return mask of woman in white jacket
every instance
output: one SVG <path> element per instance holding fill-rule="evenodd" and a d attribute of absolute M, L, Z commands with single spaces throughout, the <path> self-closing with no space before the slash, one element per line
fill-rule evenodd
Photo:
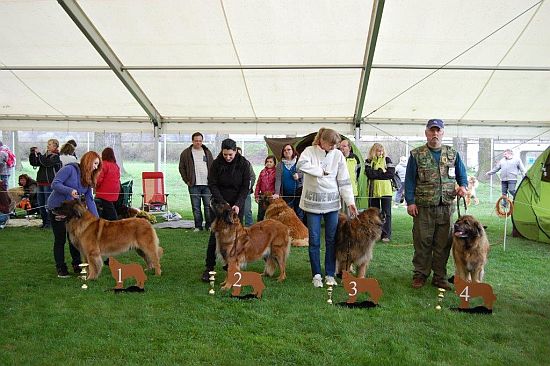
<path fill-rule="evenodd" d="M 342 197 L 352 216 L 357 215 L 357 210 L 355 205 L 352 186 L 344 156 L 336 147 L 341 140 L 340 134 L 331 129 L 321 128 L 315 137 L 312 146 L 306 148 L 300 156 L 296 167 L 304 173 L 303 180 L 303 189 L 300 201 L 300 207 L 307 215 L 307 224 L 309 232 L 309 255 L 313 278 L 312 282 L 315 287 L 323 287 L 320 262 L 320 251 L 321 217 L 325 222 L 325 281 L 327 285 L 337 285 L 334 278 L 335 270 L 335 250 L 334 246 L 338 221 L 338 213 L 341 207 L 340 197 Z"/>

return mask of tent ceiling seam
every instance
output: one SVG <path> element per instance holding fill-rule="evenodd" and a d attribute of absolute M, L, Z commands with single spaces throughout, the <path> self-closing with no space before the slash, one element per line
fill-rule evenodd
<path fill-rule="evenodd" d="M 533 13 L 531 17 L 519 33 L 508 49 L 501 58 L 496 65 L 498 68 L 504 60 L 509 54 L 523 35 L 539 11 L 544 1 L 541 1 L 538 6 Z M 471 104 L 462 115 L 459 119 L 459 121 L 463 119 L 477 103 L 488 86 L 494 75 L 497 70 L 492 70 L 486 81 L 475 98 Z"/>
<path fill-rule="evenodd" d="M 235 44 L 234 39 L 229 22 L 227 16 L 223 2 L 223 0 L 219 0 L 226 25 L 235 55 L 240 67 L 242 64 Z M 248 100 L 253 114 L 256 119 L 257 115 L 253 104 L 251 98 L 249 90 L 244 72 L 242 68 L 240 70 L 244 85 Z"/>
<path fill-rule="evenodd" d="M 430 77 L 436 73 L 441 70 L 446 66 L 471 50 L 488 39 L 523 15 L 535 7 L 543 2 L 545 0 L 540 0 L 540 1 L 530 6 L 519 14 L 498 28 L 487 35 L 483 37 L 483 38 L 464 50 L 440 67 L 431 72 L 414 83 L 378 107 L 373 110 L 364 117 L 363 116 L 363 120 L 376 112 L 404 94 Z"/>

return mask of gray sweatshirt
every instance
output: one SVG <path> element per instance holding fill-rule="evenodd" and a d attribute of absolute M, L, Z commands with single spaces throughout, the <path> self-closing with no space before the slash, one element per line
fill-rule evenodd
<path fill-rule="evenodd" d="M 525 176 L 525 169 L 520 159 L 513 156 L 509 159 L 503 158 L 498 162 L 496 166 L 487 173 L 487 175 L 492 175 L 500 170 L 500 177 L 501 181 L 517 181 L 519 173 Z"/>

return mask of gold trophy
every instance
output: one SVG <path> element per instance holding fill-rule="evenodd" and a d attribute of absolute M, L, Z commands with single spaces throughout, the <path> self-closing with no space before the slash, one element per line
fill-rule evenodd
<path fill-rule="evenodd" d="M 327 291 L 328 297 L 327 303 L 331 305 L 333 304 L 332 296 L 333 292 L 333 287 L 332 285 L 328 285 Z"/>
<path fill-rule="evenodd" d="M 79 276 L 84 282 L 82 286 L 80 287 L 83 289 L 87 289 L 88 287 L 86 282 L 87 280 L 87 276 L 88 272 L 87 271 L 87 267 L 90 265 L 87 263 L 83 263 L 79 264 L 79 266 L 81 269 L 80 276 Z"/>
<path fill-rule="evenodd" d="M 438 288 L 439 293 L 438 294 L 438 303 L 435 308 L 437 310 L 441 310 L 441 302 L 442 302 L 444 298 L 444 294 L 446 290 L 442 288 Z"/>
<path fill-rule="evenodd" d="M 214 287 L 215 283 L 215 278 L 216 272 L 214 271 L 209 271 L 209 282 L 210 286 L 209 293 L 210 295 L 214 295 L 215 293 Z"/>

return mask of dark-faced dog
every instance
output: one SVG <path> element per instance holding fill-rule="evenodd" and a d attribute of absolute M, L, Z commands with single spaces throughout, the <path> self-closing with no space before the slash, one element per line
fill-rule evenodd
<path fill-rule="evenodd" d="M 210 229 L 216 234 L 216 251 L 230 267 L 235 262 L 237 272 L 247 263 L 263 258 L 265 262 L 264 274 L 270 276 L 274 274 L 277 264 L 280 270 L 278 281 L 283 281 L 286 277 L 286 263 L 290 249 L 290 237 L 288 227 L 277 221 L 268 219 L 255 224 L 248 228 L 243 227 L 238 216 L 228 203 L 219 203 L 212 200 L 211 205 L 211 211 L 215 218 Z M 231 288 L 226 281 L 223 288 Z"/>
<path fill-rule="evenodd" d="M 456 275 L 464 281 L 482 282 L 484 274 L 484 267 L 487 262 L 487 258 L 490 246 L 484 228 L 477 219 L 470 215 L 464 215 L 457 220 L 454 225 L 452 250 L 456 271 Z"/>
<path fill-rule="evenodd" d="M 335 245 L 337 273 L 341 271 L 351 271 L 352 264 L 359 266 L 358 273 L 358 277 L 364 278 L 372 257 L 373 248 L 376 240 L 380 239 L 384 222 L 384 215 L 380 212 L 378 208 L 368 208 L 352 220 L 340 212 Z"/>

